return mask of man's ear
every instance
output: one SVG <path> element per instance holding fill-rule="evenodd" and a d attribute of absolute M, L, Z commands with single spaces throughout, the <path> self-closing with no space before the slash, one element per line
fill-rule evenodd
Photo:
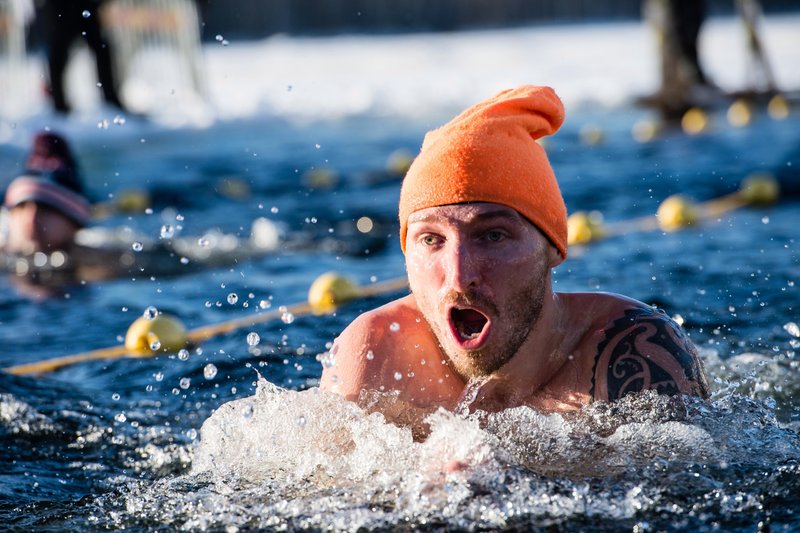
<path fill-rule="evenodd" d="M 551 243 L 548 247 L 548 264 L 550 269 L 554 268 L 562 263 L 565 259 Z"/>

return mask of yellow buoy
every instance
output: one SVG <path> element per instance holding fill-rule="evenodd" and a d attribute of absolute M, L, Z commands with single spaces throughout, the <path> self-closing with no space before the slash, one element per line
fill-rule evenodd
<path fill-rule="evenodd" d="M 307 171 L 302 175 L 301 179 L 304 186 L 311 189 L 330 189 L 336 187 L 339 181 L 339 175 L 334 171 L 327 168 L 315 168 Z"/>
<path fill-rule="evenodd" d="M 749 124 L 752 119 L 752 113 L 751 106 L 744 100 L 738 99 L 730 106 L 727 112 L 727 118 L 730 124 L 735 127 L 743 127 Z"/>
<path fill-rule="evenodd" d="M 149 207 L 151 206 L 151 201 L 149 193 L 147 191 L 140 189 L 130 189 L 120 193 L 115 203 L 117 210 L 127 213 L 137 213 L 145 211 Z"/>
<path fill-rule="evenodd" d="M 224 197 L 235 200 L 241 200 L 250 197 L 251 193 L 250 185 L 244 180 L 236 176 L 228 176 L 217 180 L 217 190 Z"/>
<path fill-rule="evenodd" d="M 586 124 L 580 129 L 579 136 L 582 142 L 587 145 L 592 146 L 601 144 L 605 140 L 605 135 L 601 127 L 595 124 Z"/>
<path fill-rule="evenodd" d="M 183 324 L 175 317 L 163 314 L 159 314 L 152 318 L 143 316 L 134 321 L 128 329 L 125 338 L 125 348 L 135 355 L 143 356 L 152 355 L 159 352 L 176 352 L 187 345 L 187 331 Z"/>
<path fill-rule="evenodd" d="M 739 190 L 740 195 L 747 203 L 762 205 L 771 204 L 777 201 L 780 193 L 780 188 L 778 182 L 772 175 L 764 173 L 757 173 L 749 176 L 744 180 Z"/>
<path fill-rule="evenodd" d="M 788 102 L 784 96 L 777 94 L 770 99 L 767 109 L 769 116 L 775 120 L 782 120 L 787 118 L 790 113 L 790 107 Z"/>
<path fill-rule="evenodd" d="M 696 135 L 701 133 L 707 129 L 709 122 L 708 114 L 703 110 L 694 106 L 685 112 L 681 120 L 681 125 L 684 132 L 690 135 Z"/>
<path fill-rule="evenodd" d="M 603 237 L 605 233 L 602 224 L 602 214 L 596 211 L 589 213 L 582 211 L 578 211 L 569 216 L 567 221 L 568 227 L 568 245 L 585 244 L 599 239 Z"/>
<path fill-rule="evenodd" d="M 315 314 L 324 314 L 332 312 L 340 305 L 359 296 L 359 287 L 353 282 L 345 277 L 332 272 L 328 272 L 320 276 L 314 281 L 309 289 L 308 298 L 308 302 Z"/>
<path fill-rule="evenodd" d="M 642 120 L 636 122 L 633 126 L 631 132 L 633 139 L 640 143 L 646 143 L 655 139 L 660 132 L 661 128 L 657 122 L 652 120 Z"/>
<path fill-rule="evenodd" d="M 405 175 L 414 159 L 414 156 L 409 151 L 402 149 L 397 149 L 391 153 L 388 157 L 384 168 L 389 172 L 396 175 L 401 176 Z"/>
<path fill-rule="evenodd" d="M 656 216 L 660 227 L 665 231 L 673 231 L 697 223 L 699 219 L 699 211 L 695 204 L 683 196 L 679 195 L 672 195 L 664 200 L 658 208 Z"/>

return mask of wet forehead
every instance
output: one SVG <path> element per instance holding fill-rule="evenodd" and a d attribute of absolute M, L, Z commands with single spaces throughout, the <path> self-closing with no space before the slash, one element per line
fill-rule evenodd
<path fill-rule="evenodd" d="M 415 224 L 430 223 L 470 224 L 488 220 L 503 219 L 513 222 L 531 224 L 515 210 L 509 207 L 499 204 L 483 202 L 474 203 L 456 204 L 426 208 L 415 212 L 410 215 L 408 221 L 409 227 Z"/>

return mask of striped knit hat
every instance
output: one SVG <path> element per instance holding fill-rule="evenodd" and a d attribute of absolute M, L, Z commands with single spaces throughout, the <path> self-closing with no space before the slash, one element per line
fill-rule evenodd
<path fill-rule="evenodd" d="M 38 173 L 32 172 L 14 179 L 6 190 L 4 206 L 11 209 L 27 201 L 31 201 L 43 204 L 55 209 L 74 221 L 81 227 L 85 226 L 89 223 L 91 216 L 90 204 L 83 195 L 70 186 L 75 180 L 74 174 L 64 166 L 50 171 Z"/>

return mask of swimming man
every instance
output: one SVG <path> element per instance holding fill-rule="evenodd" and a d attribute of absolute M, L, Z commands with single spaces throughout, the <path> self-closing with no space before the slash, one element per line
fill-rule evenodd
<path fill-rule="evenodd" d="M 567 258 L 566 207 L 544 149 L 535 140 L 556 132 L 565 118 L 560 98 L 548 87 L 521 86 L 473 106 L 441 128 L 429 132 L 402 185 L 399 208 L 401 246 L 404 252 L 411 294 L 360 316 L 337 337 L 321 378 L 321 388 L 375 407 L 375 391 L 393 399 L 383 411 L 389 419 L 399 420 L 436 409 L 497 411 L 523 405 L 547 411 L 575 410 L 595 400 L 615 401 L 627 394 L 650 389 L 660 393 L 708 396 L 706 378 L 695 348 L 677 324 L 665 314 L 641 302 L 611 293 L 555 293 L 551 285 L 551 270 Z"/>

